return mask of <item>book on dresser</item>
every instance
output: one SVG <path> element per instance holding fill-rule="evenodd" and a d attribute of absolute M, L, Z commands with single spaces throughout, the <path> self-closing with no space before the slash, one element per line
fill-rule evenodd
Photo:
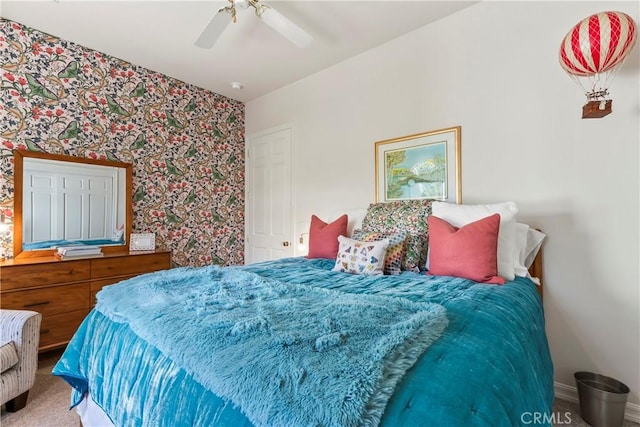
<path fill-rule="evenodd" d="M 56 252 L 55 257 L 61 260 L 79 259 L 103 257 L 105 253 L 99 252 L 101 253 L 72 253 L 64 255 L 57 253 Z"/>
<path fill-rule="evenodd" d="M 100 257 L 104 255 L 100 246 L 82 245 L 72 245 L 68 246 L 62 246 L 58 247 L 55 253 L 56 257 L 63 260 Z"/>

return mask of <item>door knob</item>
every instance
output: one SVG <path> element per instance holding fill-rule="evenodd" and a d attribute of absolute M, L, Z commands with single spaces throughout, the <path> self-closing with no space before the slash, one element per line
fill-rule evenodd
<path fill-rule="evenodd" d="M 282 244 L 283 246 L 288 247 L 290 244 L 290 242 L 286 241 L 285 240 Z"/>

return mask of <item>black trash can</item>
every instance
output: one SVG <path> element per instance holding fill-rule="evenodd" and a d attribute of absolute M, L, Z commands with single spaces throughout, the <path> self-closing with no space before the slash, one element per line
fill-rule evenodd
<path fill-rule="evenodd" d="M 630 390 L 626 385 L 621 382 L 609 377 L 589 372 L 576 372 L 574 375 L 577 387 L 582 419 L 593 427 L 620 427 L 623 423 L 627 397 Z"/>

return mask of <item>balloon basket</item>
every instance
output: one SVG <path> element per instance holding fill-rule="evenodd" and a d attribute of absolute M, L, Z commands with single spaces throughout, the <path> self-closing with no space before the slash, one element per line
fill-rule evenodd
<path fill-rule="evenodd" d="M 588 118 L 601 118 L 611 113 L 612 111 L 612 100 L 604 100 L 600 101 L 590 101 L 586 103 L 583 107 L 583 111 L 582 116 L 583 119 Z"/>

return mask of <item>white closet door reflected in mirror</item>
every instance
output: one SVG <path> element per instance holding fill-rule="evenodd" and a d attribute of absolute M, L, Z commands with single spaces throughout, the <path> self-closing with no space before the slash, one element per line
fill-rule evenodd
<path fill-rule="evenodd" d="M 126 174 L 123 168 L 89 164 L 73 163 L 33 158 L 24 158 L 23 191 L 23 250 L 37 249 L 51 246 L 46 243 L 62 240 L 68 241 L 107 240 L 111 239 L 115 230 L 126 222 L 125 194 L 123 190 L 126 179 Z"/>

